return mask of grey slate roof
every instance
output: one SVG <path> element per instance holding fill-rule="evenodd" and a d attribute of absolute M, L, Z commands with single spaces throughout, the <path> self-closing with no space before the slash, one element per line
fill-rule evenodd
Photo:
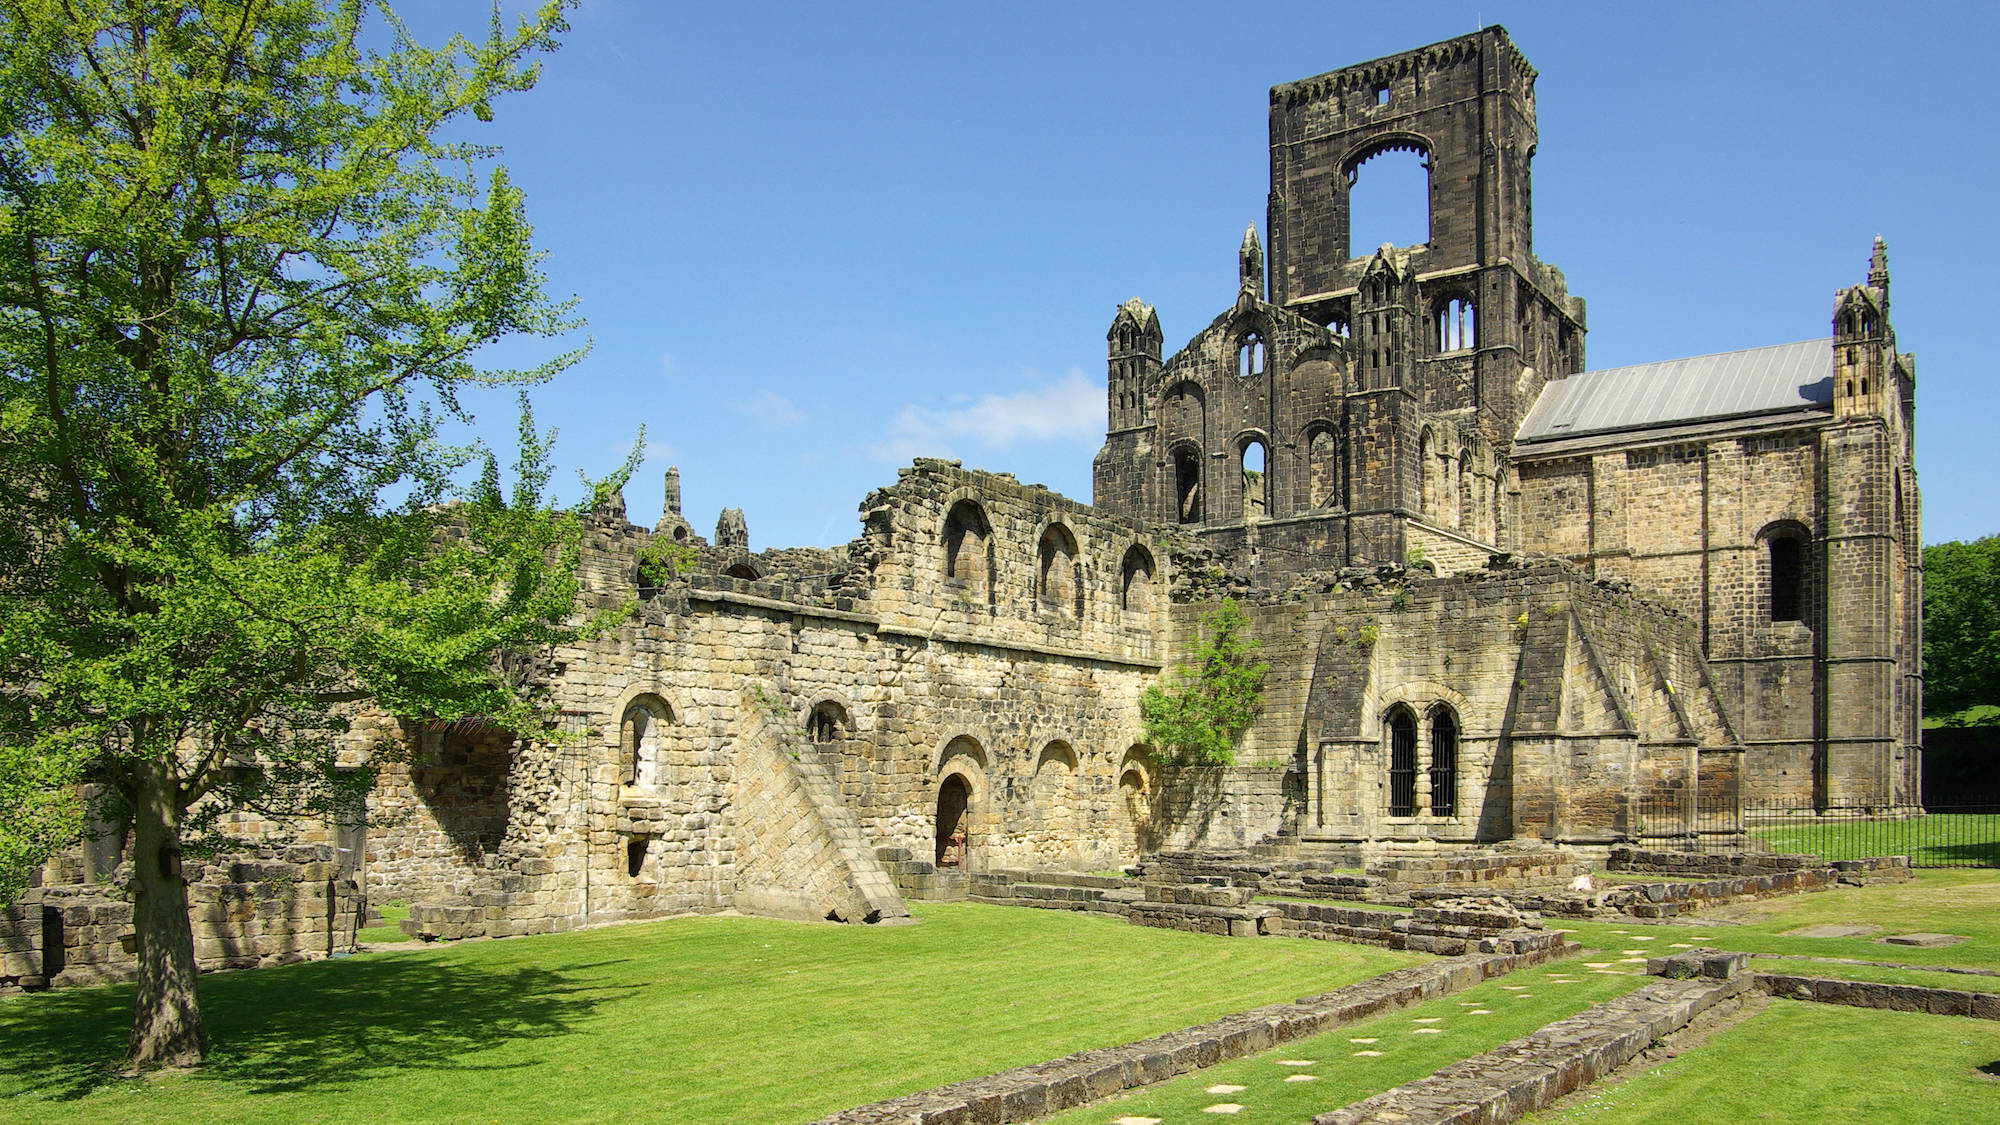
<path fill-rule="evenodd" d="M 1516 435 L 1517 444 L 1548 442 L 1584 435 L 1643 429 L 1691 422 L 1830 408 L 1832 401 L 1832 342 L 1824 339 L 1578 373 L 1547 384 Z"/>

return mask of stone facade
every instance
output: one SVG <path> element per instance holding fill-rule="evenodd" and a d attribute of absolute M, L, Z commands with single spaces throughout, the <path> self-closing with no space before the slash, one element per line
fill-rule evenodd
<path fill-rule="evenodd" d="M 952 462 L 920 460 L 860 503 L 860 535 L 842 548 L 753 551 L 745 513 L 727 508 L 709 542 L 682 517 L 677 470 L 653 528 L 632 524 L 616 498 L 587 524 L 580 607 L 615 623 L 549 655 L 542 672 L 564 736 L 530 741 L 477 723 L 436 728 L 359 715 L 349 735 L 352 761 L 386 746 L 358 873 L 370 898 L 412 901 L 411 931 L 426 938 L 518 934 L 704 909 L 878 921 L 902 914 L 893 881 L 968 891 L 967 873 L 1116 867 L 1163 849 L 1254 848 L 1278 836 L 1351 858 L 1524 840 L 1601 848 L 1640 837 L 1641 810 L 1765 800 L 1912 806 L 1921 700 L 1919 498 L 1913 473 L 1914 361 L 1894 348 L 1886 253 L 1878 244 L 1866 283 L 1841 291 L 1825 346 L 1783 345 L 1801 368 L 1785 409 L 1733 413 L 1697 402 L 1728 364 L 1683 385 L 1667 364 L 1644 389 L 1680 407 L 1644 416 L 1613 395 L 1595 431 L 1545 426 L 1550 405 L 1617 382 L 1585 369 L 1584 304 L 1533 251 L 1530 162 L 1536 143 L 1535 72 L 1499 27 L 1271 90 L 1270 262 L 1253 226 L 1239 246 L 1233 303 L 1171 356 L 1157 312 L 1136 298 L 1117 307 L 1107 338 L 1107 428 L 1089 504 Z M 1227 595 L 1242 603 L 1270 668 L 1262 710 L 1229 769 L 1166 769 L 1144 741 L 1141 693 L 1195 649 L 1205 613 Z M 1372 156 L 1417 151 L 1429 169 L 1430 238 L 1416 247 L 1350 248 L 1349 186 Z M 666 544 L 689 553 L 679 574 L 645 561 Z"/>

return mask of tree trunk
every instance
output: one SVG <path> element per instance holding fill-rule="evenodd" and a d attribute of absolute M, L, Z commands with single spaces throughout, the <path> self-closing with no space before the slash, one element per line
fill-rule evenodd
<path fill-rule="evenodd" d="M 137 995 L 126 1065 L 136 1069 L 197 1066 L 204 1060 L 206 1044 L 196 993 L 197 970 L 188 907 L 187 887 L 181 871 L 179 824 L 181 813 L 170 762 L 139 763 L 136 789 L 131 800 L 134 836 L 132 888 L 138 964 Z"/>

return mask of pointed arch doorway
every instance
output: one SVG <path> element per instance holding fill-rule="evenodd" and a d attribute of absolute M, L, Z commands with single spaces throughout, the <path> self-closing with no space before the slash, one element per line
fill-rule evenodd
<path fill-rule="evenodd" d="M 969 819 L 966 815 L 970 801 L 970 788 L 962 775 L 954 773 L 947 776 L 940 785 L 937 801 L 935 863 L 938 868 L 960 868 L 964 867 L 969 838 Z"/>

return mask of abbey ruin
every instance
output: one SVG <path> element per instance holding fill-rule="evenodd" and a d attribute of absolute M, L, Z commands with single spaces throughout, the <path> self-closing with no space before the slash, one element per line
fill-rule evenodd
<path fill-rule="evenodd" d="M 1280 834 L 1353 854 L 1536 840 L 1590 851 L 1637 839 L 1647 806 L 1742 803 L 1916 805 L 1921 711 L 1919 498 L 1913 462 L 1914 358 L 1895 349 L 1886 251 L 1878 240 L 1861 281 L 1836 292 L 1828 331 L 1802 342 L 1604 370 L 1587 366 L 1585 304 L 1533 250 L 1530 168 L 1536 145 L 1535 71 L 1499 27 L 1271 89 L 1268 254 L 1251 226 L 1217 317 L 1169 355 L 1159 316 L 1139 299 L 1118 305 L 1108 331 L 1108 423 L 1090 504 L 952 462 L 921 459 L 860 503 L 860 534 L 843 548 L 751 551 L 743 514 L 727 511 L 711 542 L 680 515 L 677 476 L 651 529 L 614 504 L 592 517 L 583 564 L 588 609 L 640 604 L 617 630 L 552 654 L 547 682 L 575 742 L 554 746 L 474 723 L 435 728 L 378 715 L 347 735 L 356 764 L 397 740 L 410 751 L 383 766 L 365 825 L 328 836 L 350 851 L 340 870 L 372 901 L 410 900 L 413 931 L 432 938 L 540 932 L 703 909 L 876 921 L 904 913 L 901 894 L 998 868 L 1109 869 L 1170 848 L 1243 847 Z M 1262 709 L 1230 768 L 1172 769 L 1146 744 L 1140 694 L 1191 650 L 1203 614 L 1226 596 L 1242 604 L 1270 666 Z M 1429 167 L 1430 239 L 1420 246 L 1349 247 L 1349 190 L 1360 164 L 1390 149 L 1420 152 Z M 660 537 L 697 548 L 694 573 L 656 580 L 640 552 Z M 202 955 L 228 960 L 220 935 Z"/>

